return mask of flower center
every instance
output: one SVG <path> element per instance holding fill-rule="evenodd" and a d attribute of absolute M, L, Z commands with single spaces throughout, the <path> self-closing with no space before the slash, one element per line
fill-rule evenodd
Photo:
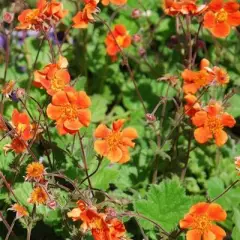
<path fill-rule="evenodd" d="M 228 13 L 223 9 L 222 9 L 217 13 L 216 14 L 216 21 L 220 23 L 225 22 L 226 21 L 228 17 Z"/>
<path fill-rule="evenodd" d="M 120 47 L 121 46 L 122 46 L 124 42 L 125 38 L 125 36 L 119 36 L 117 38 L 116 36 L 116 41 Z"/>
<path fill-rule="evenodd" d="M 108 136 L 106 140 L 108 145 L 111 148 L 109 149 L 114 149 L 119 146 L 119 145 L 121 142 L 121 133 L 119 132 L 114 132 Z"/>
<path fill-rule="evenodd" d="M 73 119 L 77 118 L 78 114 L 77 107 L 74 106 L 69 104 L 69 105 L 64 106 L 63 109 L 63 113 L 64 117 L 68 118 L 69 119 Z"/>
<path fill-rule="evenodd" d="M 211 224 L 211 220 L 208 220 L 210 219 L 206 216 L 205 215 L 197 217 L 196 218 L 194 222 L 194 229 L 197 229 L 201 231 L 201 232 L 205 232 L 206 231 L 210 228 Z"/>
<path fill-rule="evenodd" d="M 27 15 L 25 20 L 27 21 L 25 22 L 30 22 L 36 19 L 39 13 L 39 11 L 40 10 L 37 9 L 33 10 L 29 13 Z"/>
<path fill-rule="evenodd" d="M 214 134 L 223 128 L 222 124 L 221 123 L 220 119 L 219 119 L 215 117 L 208 117 L 207 124 L 211 132 Z"/>
<path fill-rule="evenodd" d="M 26 128 L 26 124 L 19 123 L 17 127 L 19 135 L 20 133 L 20 136 L 22 132 L 23 133 Z"/>
<path fill-rule="evenodd" d="M 65 83 L 63 79 L 61 78 L 54 77 L 51 81 L 51 88 L 56 91 L 59 91 L 64 89 L 65 85 Z"/>

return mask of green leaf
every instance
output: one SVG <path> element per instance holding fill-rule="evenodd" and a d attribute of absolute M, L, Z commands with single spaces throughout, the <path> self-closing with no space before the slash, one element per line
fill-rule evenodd
<path fill-rule="evenodd" d="M 93 188 L 98 188 L 104 190 L 108 189 L 110 183 L 114 183 L 114 181 L 118 178 L 119 174 L 119 171 L 117 170 L 118 166 L 116 164 L 114 165 L 109 164 L 109 161 L 105 160 L 103 160 L 103 161 L 100 168 L 97 172 L 91 179 L 92 185 L 95 187 Z M 96 169 L 92 169 L 93 172 Z M 96 166 L 92 167 L 95 168 L 96 168 Z"/>
<path fill-rule="evenodd" d="M 179 179 L 174 179 L 172 180 L 165 180 L 159 185 L 151 185 L 147 195 L 147 199 L 143 201 L 143 199 L 135 201 L 135 210 L 139 213 L 161 225 L 166 231 L 170 231 L 174 229 L 177 225 L 179 221 L 189 209 L 192 204 L 192 201 L 190 197 L 186 196 L 184 188 L 180 184 Z"/>
<path fill-rule="evenodd" d="M 240 235 L 240 210 L 236 208 L 234 208 L 233 222 L 235 223 L 235 227 L 233 229 L 232 236 L 233 240 L 238 240 Z"/>

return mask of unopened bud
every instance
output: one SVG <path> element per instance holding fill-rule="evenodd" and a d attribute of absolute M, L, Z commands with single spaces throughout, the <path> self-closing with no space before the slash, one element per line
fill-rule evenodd
<path fill-rule="evenodd" d="M 134 34 L 132 37 L 133 42 L 137 43 L 141 41 L 141 36 L 138 34 Z"/>
<path fill-rule="evenodd" d="M 145 56 L 146 52 L 147 51 L 143 48 L 140 48 L 138 52 L 141 57 Z"/>
<path fill-rule="evenodd" d="M 141 17 L 142 14 L 140 10 L 139 9 L 135 9 L 133 10 L 131 16 L 132 14 L 132 18 L 136 19 Z"/>
<path fill-rule="evenodd" d="M 14 14 L 13 14 L 9 12 L 5 12 L 3 16 L 3 21 L 9 24 L 13 21 L 14 17 Z"/>
<path fill-rule="evenodd" d="M 156 118 L 154 114 L 148 113 L 145 115 L 147 121 L 151 123 L 156 121 Z"/>
<path fill-rule="evenodd" d="M 54 200 L 50 200 L 47 204 L 47 205 L 50 209 L 54 209 L 53 210 L 57 208 L 57 202 Z"/>

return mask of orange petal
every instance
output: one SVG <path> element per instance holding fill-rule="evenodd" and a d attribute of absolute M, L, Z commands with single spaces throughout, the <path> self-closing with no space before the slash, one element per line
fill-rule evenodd
<path fill-rule="evenodd" d="M 60 118 L 56 123 L 56 127 L 58 131 L 59 135 L 64 135 L 68 133 L 64 127 L 64 120 Z"/>
<path fill-rule="evenodd" d="M 119 161 L 119 163 L 123 164 L 124 163 L 128 162 L 130 160 L 130 156 L 128 151 L 127 148 L 123 150 L 122 148 L 122 153 L 123 153 L 122 157 Z"/>
<path fill-rule="evenodd" d="M 114 131 L 119 131 L 122 127 L 124 125 L 125 119 L 120 119 L 118 120 L 113 122 L 112 126 Z"/>
<path fill-rule="evenodd" d="M 228 24 L 232 26 L 236 26 L 240 25 L 240 13 L 238 10 L 237 12 L 231 13 L 228 15 L 228 21 L 227 19 Z"/>
<path fill-rule="evenodd" d="M 194 219 L 192 215 L 190 214 L 188 214 L 184 216 L 184 219 L 183 219 L 179 222 L 180 228 L 186 229 L 188 228 L 192 228 L 192 227 L 194 223 Z"/>
<path fill-rule="evenodd" d="M 235 12 L 239 10 L 239 3 L 237 1 L 233 0 L 229 1 L 224 4 L 224 10 L 228 12 L 228 13 L 232 13 Z"/>
<path fill-rule="evenodd" d="M 94 136 L 97 138 L 105 138 L 110 134 L 111 130 L 106 127 L 106 125 L 102 124 L 100 124 L 96 129 L 94 133 Z"/>
<path fill-rule="evenodd" d="M 204 21 L 203 23 L 205 28 L 213 28 L 215 25 L 215 15 L 212 11 L 208 11 L 204 16 Z"/>
<path fill-rule="evenodd" d="M 96 140 L 94 144 L 94 150 L 99 154 L 103 156 L 106 156 L 108 152 L 108 148 L 107 144 L 105 140 Z"/>
<path fill-rule="evenodd" d="M 197 230 L 191 230 L 187 232 L 186 236 L 186 240 L 201 240 L 201 232 Z"/>
<path fill-rule="evenodd" d="M 199 111 L 199 113 L 198 111 L 192 119 L 193 124 L 198 127 L 203 126 L 205 123 L 207 119 L 207 113 L 204 111 Z"/>
<path fill-rule="evenodd" d="M 220 227 L 216 225 L 213 224 L 211 227 L 211 232 L 215 235 L 217 240 L 221 240 L 222 239 L 226 236 L 226 232 Z"/>
<path fill-rule="evenodd" d="M 129 47 L 131 43 L 131 37 L 130 36 L 126 36 L 123 42 L 122 47 L 125 48 Z"/>
<path fill-rule="evenodd" d="M 223 126 L 226 126 L 232 128 L 236 123 L 235 119 L 229 114 L 228 113 L 224 113 L 222 116 L 221 122 Z"/>
<path fill-rule="evenodd" d="M 79 91 L 77 95 L 77 100 L 76 105 L 77 103 L 79 107 L 82 108 L 89 108 L 91 104 L 91 100 L 87 94 L 85 94 L 87 93 L 83 91 Z"/>
<path fill-rule="evenodd" d="M 60 91 L 55 94 L 54 95 L 52 98 L 52 104 L 58 106 L 66 105 L 69 104 L 69 101 L 65 92 L 64 91 Z"/>
<path fill-rule="evenodd" d="M 110 1 L 111 0 L 102 0 L 102 4 L 106 6 L 109 5 Z"/>
<path fill-rule="evenodd" d="M 228 138 L 228 136 L 225 131 L 221 130 L 220 130 L 216 132 L 214 136 L 215 137 L 215 141 L 217 146 L 221 146 L 225 144 L 227 142 Z"/>
<path fill-rule="evenodd" d="M 122 144 L 126 146 L 132 147 L 132 149 L 135 145 L 134 141 L 133 143 L 132 140 L 126 137 L 125 137 L 123 138 L 122 139 Z"/>
<path fill-rule="evenodd" d="M 91 119 L 91 114 L 90 110 L 86 109 L 81 109 L 83 110 L 78 110 L 78 119 L 82 125 L 86 126 L 85 127 L 89 126 Z"/>
<path fill-rule="evenodd" d="M 124 36 L 126 33 L 127 32 L 125 26 L 120 24 L 119 24 L 115 26 L 114 30 L 120 35 Z"/>
<path fill-rule="evenodd" d="M 57 71 L 55 75 L 55 77 L 60 79 L 64 82 L 66 83 L 64 84 L 68 84 L 70 81 L 70 75 L 67 70 L 61 69 Z"/>
<path fill-rule="evenodd" d="M 65 128 L 70 130 L 73 131 L 78 131 L 82 126 L 82 125 L 78 120 L 74 119 L 70 120 L 68 120 L 64 121 L 64 126 Z"/>
<path fill-rule="evenodd" d="M 222 221 L 226 220 L 227 214 L 225 210 L 221 207 L 222 206 L 216 203 L 211 203 L 209 206 L 207 213 L 208 216 L 210 220 L 217 221 Z"/>
<path fill-rule="evenodd" d="M 123 129 L 122 133 L 123 137 L 126 137 L 132 139 L 136 139 L 138 137 L 138 133 L 137 132 L 134 128 L 129 127 L 124 129 Z"/>
<path fill-rule="evenodd" d="M 185 83 L 183 87 L 184 94 L 185 93 L 190 93 L 195 94 L 197 92 L 198 88 L 195 83 Z"/>
<path fill-rule="evenodd" d="M 116 147 L 116 148 L 108 152 L 107 158 L 112 162 L 116 162 L 120 161 L 123 155 L 123 154 L 120 148 Z"/>
<path fill-rule="evenodd" d="M 211 137 L 211 135 L 209 131 L 205 128 L 203 127 L 199 127 L 201 128 L 197 128 L 194 132 L 194 136 L 196 141 L 202 144 L 206 143 Z"/>
<path fill-rule="evenodd" d="M 61 68 L 67 68 L 68 66 L 68 60 L 64 57 L 60 55 L 58 60 L 57 63 L 58 67 Z"/>
<path fill-rule="evenodd" d="M 200 63 L 200 70 L 203 70 L 207 67 L 209 67 L 210 63 L 207 59 L 203 58 Z"/>
<path fill-rule="evenodd" d="M 55 120 L 57 120 L 61 117 L 62 113 L 62 108 L 58 106 L 55 106 L 51 104 L 49 104 L 47 108 L 47 115 L 50 119 Z"/>
<path fill-rule="evenodd" d="M 216 240 L 216 238 L 214 234 L 215 233 L 210 232 L 212 231 L 206 231 L 208 232 L 204 232 L 203 236 L 203 240 Z"/>
<path fill-rule="evenodd" d="M 216 37 L 223 38 L 227 37 L 229 35 L 231 28 L 230 30 L 230 25 L 228 23 L 224 22 L 220 23 L 216 23 L 216 24 L 211 30 L 212 34 Z"/>
<path fill-rule="evenodd" d="M 204 202 L 200 202 L 194 205 L 190 208 L 190 213 L 194 214 L 198 216 L 205 214 L 206 214 L 207 211 L 209 207 L 209 203 Z"/>
<path fill-rule="evenodd" d="M 209 4 L 208 6 L 210 10 L 215 11 L 213 12 L 217 12 L 222 9 L 224 5 L 224 1 L 222 0 L 212 0 Z"/>
<path fill-rule="evenodd" d="M 127 0 L 110 0 L 112 4 L 118 5 L 120 5 L 118 6 L 123 5 L 127 3 Z"/>

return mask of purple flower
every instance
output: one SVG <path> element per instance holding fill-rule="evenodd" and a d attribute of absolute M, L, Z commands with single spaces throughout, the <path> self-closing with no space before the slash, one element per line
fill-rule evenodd
<path fill-rule="evenodd" d="M 0 49 L 6 49 L 6 37 L 4 35 L 0 34 Z"/>

